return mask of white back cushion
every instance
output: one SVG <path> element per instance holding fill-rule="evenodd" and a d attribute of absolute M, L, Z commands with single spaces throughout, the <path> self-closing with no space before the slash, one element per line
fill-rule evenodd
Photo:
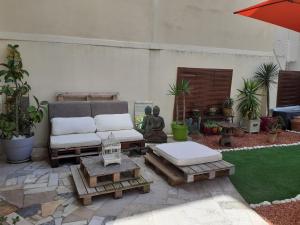
<path fill-rule="evenodd" d="M 96 131 L 96 127 L 94 119 L 91 117 L 70 117 L 66 118 L 53 118 L 51 119 L 52 127 L 52 135 L 58 135 L 73 134 L 92 133 Z"/>
<path fill-rule="evenodd" d="M 98 115 L 95 117 L 95 121 L 97 129 L 97 131 L 109 131 L 126 130 L 133 129 L 133 123 L 131 119 L 130 114 L 126 113 L 127 114 L 108 114 Z"/>

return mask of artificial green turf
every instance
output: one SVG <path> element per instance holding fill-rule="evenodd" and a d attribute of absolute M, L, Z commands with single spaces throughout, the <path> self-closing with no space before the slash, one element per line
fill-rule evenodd
<path fill-rule="evenodd" d="M 240 193 L 248 203 L 259 203 L 263 201 L 267 201 L 280 200 L 294 197 L 298 194 L 300 194 L 300 146 L 289 146 L 287 147 L 277 147 L 247 151 L 237 151 L 223 152 L 223 159 L 235 165 L 236 170 L 234 175 L 230 177 L 230 179 Z"/>

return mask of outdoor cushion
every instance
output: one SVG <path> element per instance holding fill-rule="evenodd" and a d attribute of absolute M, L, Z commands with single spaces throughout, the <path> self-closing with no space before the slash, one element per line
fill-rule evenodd
<path fill-rule="evenodd" d="M 128 130 L 133 129 L 133 127 L 134 127 L 131 119 L 130 114 L 126 113 L 124 114 L 108 114 L 98 115 L 95 117 L 95 121 L 97 129 L 97 131 L 109 131 Z"/>
<path fill-rule="evenodd" d="M 185 166 L 217 161 L 222 160 L 222 156 L 219 152 L 208 147 L 191 141 L 187 141 L 185 142 L 181 142 L 161 144 L 155 146 L 155 153 L 161 156 L 166 159 L 173 164 L 177 166 Z"/>
<path fill-rule="evenodd" d="M 52 135 L 60 135 L 73 134 L 92 133 L 96 131 L 96 126 L 93 118 L 91 117 L 72 117 L 64 118 L 60 117 L 62 118 L 53 118 L 51 119 L 52 127 Z"/>
<path fill-rule="evenodd" d="M 81 147 L 88 146 L 100 145 L 101 144 L 101 140 L 99 137 L 99 136 L 94 133 L 86 133 L 84 134 L 72 134 L 56 136 L 50 136 L 50 146 L 52 149 L 61 148 Z"/>
<path fill-rule="evenodd" d="M 133 129 L 129 129 L 131 130 L 125 130 L 113 131 L 97 132 L 97 134 L 101 139 L 102 140 L 107 139 L 110 134 L 112 133 L 116 139 L 117 139 L 121 142 L 132 141 L 136 141 L 143 140 L 143 135 L 137 131 Z"/>

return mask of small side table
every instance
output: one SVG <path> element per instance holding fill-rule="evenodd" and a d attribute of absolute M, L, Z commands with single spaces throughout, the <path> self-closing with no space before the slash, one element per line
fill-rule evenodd
<path fill-rule="evenodd" d="M 222 128 L 222 130 L 221 137 L 219 141 L 219 144 L 222 146 L 232 146 L 232 138 L 234 129 L 239 127 L 239 125 L 235 123 L 227 122 L 223 121 L 225 122 L 219 122 L 216 124 Z"/>

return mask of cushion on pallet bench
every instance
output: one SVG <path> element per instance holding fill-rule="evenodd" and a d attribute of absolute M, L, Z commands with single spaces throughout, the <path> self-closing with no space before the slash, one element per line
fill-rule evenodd
<path fill-rule="evenodd" d="M 63 117 L 56 117 L 58 118 L 53 118 L 51 119 L 52 131 L 52 135 L 60 135 L 73 134 L 92 133 L 96 131 L 96 126 L 93 118 L 91 117 L 67 117 L 69 118 Z"/>
<path fill-rule="evenodd" d="M 97 129 L 97 131 L 101 132 L 106 131 L 113 131 L 126 130 L 130 130 L 134 128 L 132 120 L 130 116 L 130 114 L 126 113 L 122 114 L 107 114 L 99 115 L 95 116 L 95 121 Z"/>
<path fill-rule="evenodd" d="M 101 144 L 101 140 L 98 135 L 95 134 L 97 133 L 87 133 L 85 134 L 72 134 L 56 136 L 50 136 L 50 146 L 52 149 L 65 148 L 79 147 L 90 146 L 100 145 Z"/>
<path fill-rule="evenodd" d="M 157 154 L 161 156 L 173 164 L 177 166 L 186 166 L 205 163 L 217 161 L 222 160 L 222 156 L 219 152 L 208 147 L 191 141 L 187 141 L 185 142 L 181 142 L 161 144 L 155 146 L 154 151 Z"/>
<path fill-rule="evenodd" d="M 135 141 L 143 140 L 143 135 L 137 131 L 133 129 L 129 129 L 131 130 L 127 130 L 111 131 L 97 132 L 97 134 L 101 139 L 102 140 L 107 139 L 110 134 L 112 133 L 116 139 L 118 139 L 120 142 Z"/>

